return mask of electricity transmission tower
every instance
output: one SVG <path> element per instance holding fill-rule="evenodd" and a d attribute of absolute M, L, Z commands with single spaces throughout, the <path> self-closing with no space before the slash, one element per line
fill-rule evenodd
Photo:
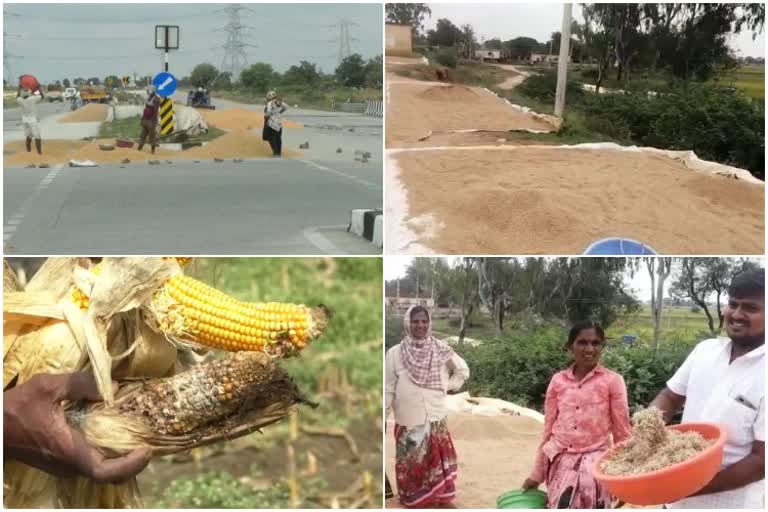
<path fill-rule="evenodd" d="M 338 24 L 331 26 L 335 28 L 338 27 L 339 32 L 338 39 L 338 65 L 347 57 L 353 54 L 351 42 L 358 42 L 359 40 L 351 36 L 350 27 L 355 27 L 359 28 L 359 25 L 347 19 L 341 19 Z"/>
<path fill-rule="evenodd" d="M 239 81 L 241 73 L 248 65 L 245 47 L 256 47 L 246 42 L 246 32 L 252 28 L 241 23 L 240 17 L 241 11 L 253 11 L 250 9 L 240 4 L 232 4 L 221 11 L 228 15 L 229 20 L 227 24 L 223 29 L 227 34 L 226 42 L 223 46 L 224 50 L 224 55 L 220 69 L 222 73 L 226 72 L 231 73 L 231 80 L 235 82 Z"/>

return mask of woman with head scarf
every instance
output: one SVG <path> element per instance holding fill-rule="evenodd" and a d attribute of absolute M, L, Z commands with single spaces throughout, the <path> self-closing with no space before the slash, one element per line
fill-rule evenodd
<path fill-rule="evenodd" d="M 268 100 L 265 109 L 265 130 L 262 135 L 270 144 L 274 157 L 280 157 L 282 149 L 282 138 L 283 114 L 287 109 L 282 100 L 274 91 L 270 91 L 267 95 Z"/>
<path fill-rule="evenodd" d="M 404 318 L 405 338 L 387 351 L 385 362 L 385 404 L 387 416 L 393 411 L 395 419 L 396 461 L 396 481 L 400 502 L 407 508 L 424 508 L 434 506 L 445 508 L 455 508 L 452 504 L 456 494 L 455 482 L 458 470 L 456 453 L 447 425 L 446 395 L 448 391 L 458 390 L 469 377 L 469 366 L 447 344 L 432 335 L 431 318 L 427 309 L 421 306 L 414 306 L 407 311 Z"/>
<path fill-rule="evenodd" d="M 617 443 L 629 437 L 631 430 L 626 386 L 622 376 L 602 366 L 599 361 L 605 342 L 605 335 L 601 325 L 589 321 L 575 324 L 570 331 L 566 345 L 574 364 L 552 376 L 545 398 L 545 420 L 543 440 L 538 449 L 533 470 L 521 487 L 525 490 L 534 489 L 546 481 L 547 493 L 547 508 L 600 509 L 611 508 L 613 499 L 609 491 L 594 478 L 591 469 L 593 464 L 612 443 Z"/>

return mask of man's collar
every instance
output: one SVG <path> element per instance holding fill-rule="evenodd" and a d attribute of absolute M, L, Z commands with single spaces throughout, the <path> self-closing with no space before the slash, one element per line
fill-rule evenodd
<path fill-rule="evenodd" d="M 737 359 L 743 358 L 748 359 L 764 356 L 765 350 L 765 343 L 748 352 L 740 356 Z M 718 340 L 720 341 L 721 345 L 724 349 L 732 349 L 733 345 L 733 341 L 729 337 L 725 336 L 718 336 Z"/>

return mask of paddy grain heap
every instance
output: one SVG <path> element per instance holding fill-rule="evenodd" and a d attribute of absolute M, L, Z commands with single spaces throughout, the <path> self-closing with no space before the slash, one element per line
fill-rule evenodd
<path fill-rule="evenodd" d="M 633 428 L 633 435 L 625 445 L 621 448 L 609 459 L 602 463 L 601 470 L 607 474 L 613 476 L 642 474 L 662 469 L 688 460 L 694 457 L 711 445 L 712 441 L 706 440 L 698 432 L 681 432 L 666 429 L 661 411 L 654 406 L 635 413 L 632 418 Z"/>
<path fill-rule="evenodd" d="M 61 123 L 100 122 L 103 122 L 107 120 L 108 105 L 91 103 L 57 120 Z"/>

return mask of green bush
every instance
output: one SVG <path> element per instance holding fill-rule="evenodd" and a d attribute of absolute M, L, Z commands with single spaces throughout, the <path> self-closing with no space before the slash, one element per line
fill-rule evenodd
<path fill-rule="evenodd" d="M 542 327 L 513 336 L 507 336 L 475 346 L 464 345 L 455 347 L 457 351 L 468 363 L 472 373 L 466 387 L 472 395 L 497 397 L 542 411 L 547 387 L 553 375 L 570 365 L 570 355 L 563 349 L 567 333 L 565 329 Z M 628 391 L 630 408 L 647 405 L 665 386 L 666 382 L 683 362 L 698 340 L 708 336 L 703 333 L 698 338 L 669 338 L 661 341 L 659 349 L 656 353 L 646 345 L 628 346 L 612 340 L 603 351 L 603 364 L 624 377 Z"/>
<path fill-rule="evenodd" d="M 613 136 L 628 130 L 629 137 L 634 143 L 663 149 L 682 150 L 692 150 L 702 159 L 711 160 L 747 169 L 760 179 L 764 179 L 764 111 L 762 102 L 754 102 L 741 94 L 725 91 L 710 84 L 672 84 L 657 96 L 649 95 L 647 91 L 631 91 L 624 94 L 587 95 L 578 106 L 584 113 L 586 119 L 597 119 L 590 122 L 603 133 Z"/>
<path fill-rule="evenodd" d="M 456 68 L 457 64 L 457 56 L 455 50 L 452 48 L 441 48 L 436 52 L 435 59 L 439 64 L 448 67 L 452 68 Z"/>
<path fill-rule="evenodd" d="M 402 317 L 398 315 L 387 315 L 385 322 L 385 346 L 387 350 L 401 341 L 403 333 Z"/>
<path fill-rule="evenodd" d="M 548 70 L 541 73 L 536 73 L 531 75 L 522 82 L 518 87 L 519 91 L 527 96 L 542 101 L 554 101 L 556 95 L 557 79 L 557 72 L 552 70 Z M 579 83 L 575 80 L 569 79 L 566 83 L 566 100 L 569 102 L 579 102 L 584 95 L 584 92 Z"/>

